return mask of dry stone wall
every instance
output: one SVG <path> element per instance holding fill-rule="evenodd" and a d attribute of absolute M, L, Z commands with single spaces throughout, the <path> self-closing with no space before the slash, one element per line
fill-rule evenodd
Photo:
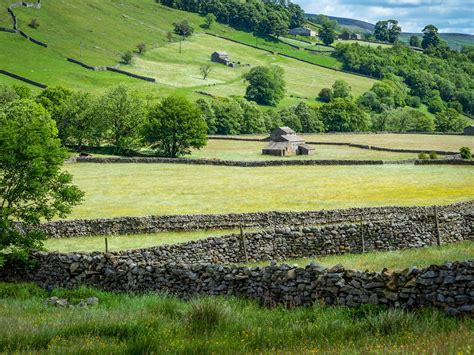
<path fill-rule="evenodd" d="M 373 304 L 410 309 L 429 306 L 443 309 L 450 315 L 467 314 L 474 315 L 474 260 L 444 264 L 439 266 L 434 265 L 423 269 L 412 268 L 401 271 L 362 272 L 337 266 L 327 270 L 316 264 L 311 264 L 303 268 L 285 265 L 274 265 L 263 267 L 244 267 L 206 264 L 187 265 L 170 263 L 162 265 L 143 262 L 137 263 L 123 259 L 114 259 L 111 255 L 72 256 L 45 254 L 36 256 L 41 266 L 35 273 L 21 273 L 18 269 L 16 275 L 1 274 L 0 279 L 16 280 L 20 279 L 34 281 L 45 287 L 57 286 L 72 287 L 86 284 L 108 290 L 132 292 L 155 291 L 186 298 L 202 295 L 212 295 L 235 296 L 256 299 L 270 305 L 283 304 L 290 306 L 304 306 L 316 303 L 331 305 L 355 306 L 365 304 Z"/>
<path fill-rule="evenodd" d="M 105 219 L 56 221 L 41 225 L 43 231 L 53 238 L 90 236 L 103 235 L 120 235 L 153 233 L 167 231 L 184 231 L 222 229 L 229 229 L 242 227 L 249 228 L 272 228 L 284 226 L 307 226 L 359 221 L 361 217 L 366 222 L 387 221 L 394 222 L 412 219 L 428 223 L 434 223 L 434 206 L 423 206 L 419 207 L 381 207 L 299 212 L 278 212 L 274 211 L 254 213 L 207 215 L 172 215 L 141 217 L 128 217 Z M 437 207 L 441 228 L 449 219 L 456 220 L 460 223 L 464 223 L 465 216 L 472 214 L 474 210 L 474 201 Z"/>
<path fill-rule="evenodd" d="M 447 264 L 421 269 L 414 268 L 396 272 L 385 270 L 379 273 L 348 270 L 340 266 L 325 269 L 315 264 L 302 268 L 285 265 L 251 268 L 232 265 L 239 263 L 338 254 L 416 248 L 443 243 L 451 243 L 474 239 L 472 204 L 467 203 L 442 207 L 437 224 L 426 208 L 406 209 L 418 213 L 402 214 L 394 208 L 391 218 L 381 218 L 360 224 L 352 223 L 333 224 L 315 227 L 303 226 L 278 228 L 274 230 L 212 238 L 173 245 L 167 245 L 138 250 L 110 253 L 73 253 L 67 254 L 36 252 L 32 255 L 37 268 L 28 271 L 17 265 L 7 264 L 0 275 L 0 280 L 16 280 L 33 281 L 45 287 L 59 286 L 74 287 L 85 284 L 112 291 L 153 291 L 164 292 L 185 298 L 201 295 L 227 295 L 248 297 L 272 304 L 282 303 L 292 306 L 310 305 L 314 303 L 334 304 L 352 306 L 363 304 L 378 304 L 409 309 L 425 306 L 439 307 L 454 315 L 463 313 L 474 314 L 474 260 Z"/>

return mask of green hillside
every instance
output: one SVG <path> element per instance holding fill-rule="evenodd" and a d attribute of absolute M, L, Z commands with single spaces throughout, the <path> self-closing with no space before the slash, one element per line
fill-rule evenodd
<path fill-rule="evenodd" d="M 338 68 L 342 64 L 328 54 L 313 54 L 303 50 L 298 50 L 280 41 L 257 39 L 251 34 L 220 24 L 214 24 L 210 32 L 223 37 L 258 46 L 268 51 L 264 51 L 206 34 L 202 28 L 203 18 L 195 14 L 168 8 L 157 4 L 152 0 L 130 0 L 121 2 L 110 0 L 87 0 L 78 2 L 46 0 L 40 10 L 28 8 L 15 9 L 19 22 L 19 27 L 31 36 L 48 44 L 48 49 L 36 45 L 16 34 L 0 32 L 0 68 L 48 85 L 62 85 L 75 89 L 100 92 L 113 85 L 124 83 L 153 95 L 164 95 L 176 92 L 199 97 L 195 91 L 204 91 L 218 96 L 243 95 L 245 91 L 245 84 L 241 76 L 250 69 L 246 67 L 235 69 L 216 64 L 208 80 L 202 80 L 199 70 L 201 65 L 208 62 L 212 52 L 218 50 L 228 51 L 233 60 L 252 65 L 278 64 L 285 67 L 288 92 L 282 105 L 304 99 L 313 100 L 321 88 L 329 86 L 337 79 L 346 80 L 352 87 L 356 96 L 373 86 L 373 80 L 320 67 L 267 52 L 283 53 L 323 66 Z M 66 57 L 72 57 L 94 66 L 117 66 L 128 71 L 155 78 L 157 83 L 150 83 L 114 73 L 88 70 L 66 61 Z M 173 22 L 187 19 L 195 29 L 195 35 L 182 44 L 182 53 L 179 53 L 178 37 L 174 36 L 173 42 L 169 43 L 165 35 L 173 29 Z M 123 52 L 134 49 L 141 42 L 146 43 L 148 50 L 144 56 L 136 59 L 133 65 L 119 65 L 120 57 Z M 11 26 L 11 19 L 6 11 L 1 11 L 0 26 Z M 29 28 L 28 24 L 34 17 L 41 25 L 36 29 Z M 17 81 L 0 75 L 0 83 L 11 84 Z M 5 9 L 11 0 L 0 0 L 0 6 Z"/>

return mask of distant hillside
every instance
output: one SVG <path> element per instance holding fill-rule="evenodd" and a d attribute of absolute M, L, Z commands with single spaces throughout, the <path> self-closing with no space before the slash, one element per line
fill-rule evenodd
<path fill-rule="evenodd" d="M 474 35 L 457 33 L 440 33 L 441 38 L 448 43 L 451 48 L 459 50 L 465 45 L 474 45 Z M 346 27 L 350 30 L 355 31 L 369 32 L 373 32 L 375 28 L 375 25 L 364 21 L 354 19 L 338 17 L 328 16 L 331 20 L 335 20 L 340 26 Z M 412 35 L 422 36 L 422 33 L 403 33 L 401 36 L 401 41 L 407 43 Z M 306 14 L 309 18 L 317 16 L 313 14 Z"/>

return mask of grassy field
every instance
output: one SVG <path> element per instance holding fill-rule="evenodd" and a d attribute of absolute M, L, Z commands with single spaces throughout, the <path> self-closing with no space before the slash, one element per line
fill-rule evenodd
<path fill-rule="evenodd" d="M 113 85 L 123 83 L 154 96 L 162 96 L 178 92 L 194 99 L 201 97 L 194 90 L 206 91 L 219 96 L 244 95 L 246 86 L 242 77 L 250 68 L 233 69 L 220 65 L 214 65 L 214 71 L 206 81 L 201 79 L 199 69 L 202 64 L 209 62 L 211 53 L 217 50 L 227 50 L 234 60 L 253 65 L 277 64 L 285 67 L 288 92 L 280 106 L 296 103 L 300 99 L 313 101 L 322 87 L 330 85 L 336 80 L 343 79 L 351 85 L 356 96 L 369 89 L 375 81 L 348 74 L 337 72 L 279 56 L 204 34 L 200 26 L 205 21 L 199 15 L 164 7 L 151 0 L 131 0 L 126 2 L 88 0 L 80 2 L 44 1 L 42 9 L 19 8 L 15 10 L 19 20 L 19 27 L 35 38 L 48 43 L 49 49 L 35 45 L 18 35 L 0 32 L 0 61 L 4 69 L 47 85 L 61 85 L 74 89 L 101 92 Z M 140 42 L 146 43 L 148 51 L 145 55 L 136 59 L 134 65 L 121 65 L 122 69 L 157 78 L 156 85 L 113 73 L 89 71 L 65 60 L 70 56 L 92 65 L 118 65 L 121 54 L 128 50 L 134 50 Z M 318 55 L 296 50 L 282 42 L 262 39 L 258 39 L 259 46 L 332 67 L 341 66 L 337 60 L 325 54 Z M 167 42 L 166 33 L 173 30 L 172 23 L 186 18 L 195 29 L 196 33 L 190 40 L 184 42 L 180 55 L 176 35 L 173 43 Z M 236 30 L 228 26 L 216 23 L 211 30 L 216 34 L 254 45 L 256 39 L 252 34 Z M 0 24 L 9 25 L 10 19 L 5 10 L 0 10 Z M 38 29 L 32 29 L 27 26 L 33 17 L 41 24 Z M 11 84 L 13 80 L 0 75 L 0 84 Z M 11 0 L 0 0 L 0 6 L 5 9 Z"/>
<path fill-rule="evenodd" d="M 442 245 L 441 247 L 435 246 L 423 248 L 385 252 L 368 252 L 364 254 L 353 254 L 326 256 L 317 258 L 302 258 L 286 260 L 284 262 L 291 265 L 295 264 L 303 267 L 312 262 L 315 262 L 329 268 L 335 265 L 340 264 L 347 268 L 359 270 L 379 271 L 384 268 L 393 269 L 403 269 L 415 266 L 420 268 L 427 267 L 434 264 L 442 264 L 446 262 L 469 260 L 474 259 L 474 241 L 466 241 L 466 242 Z M 269 264 L 269 262 L 254 263 L 249 265 L 255 265 L 264 266 Z"/>
<path fill-rule="evenodd" d="M 240 232 L 237 230 L 203 230 L 199 231 L 177 232 L 164 232 L 148 234 L 135 235 L 107 236 L 108 242 L 108 247 L 109 251 L 116 251 L 145 248 L 167 244 L 174 244 L 207 238 L 213 236 L 220 236 Z M 52 252 L 56 251 L 65 253 L 72 252 L 82 252 L 105 251 L 105 236 L 98 236 L 96 237 L 66 238 L 58 239 L 49 239 L 45 241 L 44 245 L 47 250 Z"/>
<path fill-rule="evenodd" d="M 444 354 L 470 354 L 474 346 L 474 319 L 448 317 L 437 311 L 429 309 L 411 313 L 369 306 L 352 308 L 322 306 L 318 305 L 298 309 L 264 308 L 254 302 L 236 299 L 204 298 L 188 302 L 156 294 L 134 295 L 116 294 L 85 288 L 74 290 L 55 289 L 51 294 L 77 303 L 82 298 L 99 297 L 99 305 L 85 309 L 56 308 L 44 305 L 43 301 L 48 297 L 47 292 L 31 284 L 10 284 L 0 283 L 0 353 L 95 353 L 126 354 L 167 353 L 186 354 L 303 353 L 364 354 L 369 353 Z"/>
<path fill-rule="evenodd" d="M 472 168 L 459 166 L 412 166 L 406 165 L 384 166 L 319 166 L 243 168 L 165 164 L 96 164 L 81 163 L 64 165 L 73 174 L 75 183 L 86 192 L 85 202 L 73 210 L 69 218 L 87 218 L 170 214 L 248 212 L 271 210 L 314 210 L 368 206 L 444 204 L 474 199 L 473 185 L 474 177 Z"/>
<path fill-rule="evenodd" d="M 301 135 L 308 141 L 325 142 L 338 142 L 362 144 L 389 148 L 426 150 L 428 152 L 434 150 L 457 151 L 463 146 L 470 147 L 474 152 L 474 136 L 452 135 L 407 134 L 380 134 L 362 133 L 358 134 L 350 133 L 327 134 L 305 134 Z M 242 138 L 265 138 L 269 135 L 256 135 L 254 136 L 242 136 Z"/>
<path fill-rule="evenodd" d="M 300 156 L 277 157 L 261 154 L 262 149 L 269 143 L 263 142 L 250 142 L 218 140 L 209 140 L 206 146 L 200 150 L 196 150 L 191 153 L 189 157 L 194 158 L 233 160 L 279 160 L 292 159 L 307 160 L 311 159 L 322 160 L 340 159 L 351 160 L 390 160 L 413 159 L 417 158 L 417 154 L 405 153 L 397 153 L 367 150 L 363 149 L 344 146 L 316 145 L 313 147 L 316 149 L 315 153 L 309 156 Z"/>

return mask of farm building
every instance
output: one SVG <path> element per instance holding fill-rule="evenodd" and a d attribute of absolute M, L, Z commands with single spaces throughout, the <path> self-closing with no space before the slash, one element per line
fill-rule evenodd
<path fill-rule="evenodd" d="M 471 125 L 464 128 L 464 135 L 470 135 L 474 136 L 474 125 Z"/>
<path fill-rule="evenodd" d="M 309 37 L 313 37 L 317 36 L 317 32 L 309 28 L 303 27 L 298 27 L 296 28 L 291 29 L 287 32 L 291 35 L 296 35 Z"/>
<path fill-rule="evenodd" d="M 339 34 L 339 39 L 342 40 L 350 40 L 351 38 L 351 34 L 348 32 L 343 32 L 340 36 Z"/>
<path fill-rule="evenodd" d="M 225 52 L 215 51 L 217 52 L 212 53 L 211 57 L 211 61 L 214 62 L 223 64 L 228 66 L 232 63 L 230 59 L 230 56 Z"/>
<path fill-rule="evenodd" d="M 310 146 L 305 143 L 304 139 L 298 136 L 295 131 L 288 127 L 281 127 L 272 131 L 270 135 L 270 141 L 268 145 L 262 150 L 262 154 L 267 155 L 279 156 L 300 155 L 309 155 L 314 153 L 314 148 Z"/>
<path fill-rule="evenodd" d="M 359 34 L 354 33 L 352 34 L 351 34 L 350 38 L 353 40 L 361 40 L 362 38 L 363 37 Z"/>

